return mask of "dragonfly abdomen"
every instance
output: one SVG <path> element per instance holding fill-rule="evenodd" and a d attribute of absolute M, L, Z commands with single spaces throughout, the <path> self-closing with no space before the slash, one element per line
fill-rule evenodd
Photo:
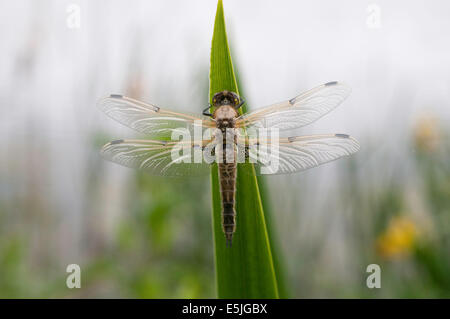
<path fill-rule="evenodd" d="M 222 227 L 225 234 L 227 246 L 231 246 L 232 238 L 236 228 L 235 194 L 236 192 L 236 179 L 237 169 L 236 156 L 235 137 L 232 129 L 233 127 L 233 122 L 231 118 L 230 120 L 220 121 L 218 126 L 223 133 L 223 143 L 221 153 L 218 154 L 221 159 L 219 163 L 219 170 L 220 186 L 222 201 Z"/>
<path fill-rule="evenodd" d="M 236 223 L 235 216 L 236 218 L 235 203 L 236 179 L 236 163 L 219 163 L 219 173 L 221 190 L 222 204 L 222 226 L 227 242 L 227 246 L 231 246 L 232 238 L 236 228 Z"/>

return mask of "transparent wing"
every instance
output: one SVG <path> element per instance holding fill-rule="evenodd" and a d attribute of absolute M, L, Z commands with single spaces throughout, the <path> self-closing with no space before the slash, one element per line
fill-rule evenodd
<path fill-rule="evenodd" d="M 206 128 L 215 127 L 215 122 L 209 117 L 193 115 L 186 113 L 176 112 L 160 108 L 157 106 L 149 104 L 127 97 L 120 95 L 112 95 L 99 101 L 98 106 L 103 112 L 112 118 L 125 125 L 140 132 L 148 135 L 154 138 L 170 138 L 173 132 L 185 131 L 187 129 L 192 132 L 195 127 Z"/>
<path fill-rule="evenodd" d="M 359 143 L 353 138 L 345 134 L 330 134 L 326 135 L 318 135 L 282 138 L 274 140 L 250 138 L 238 140 L 238 148 L 245 147 L 245 151 L 248 161 L 255 164 L 255 170 L 258 175 L 295 173 L 301 171 L 332 161 L 342 157 L 351 155 L 359 150 Z"/>
<path fill-rule="evenodd" d="M 203 153 L 214 148 L 215 144 L 212 140 L 185 142 L 142 140 L 118 140 L 105 144 L 100 152 L 105 158 L 111 161 L 128 167 L 141 169 L 153 175 L 170 176 L 191 176 L 206 175 L 210 173 L 209 164 L 203 159 Z"/>
<path fill-rule="evenodd" d="M 351 90 L 349 86 L 339 82 L 329 82 L 308 91 L 290 100 L 278 103 L 243 115 L 238 118 L 236 123 L 236 127 L 275 128 L 282 130 L 293 129 L 301 127 L 311 123 L 315 121 L 335 108 L 350 94 Z"/>

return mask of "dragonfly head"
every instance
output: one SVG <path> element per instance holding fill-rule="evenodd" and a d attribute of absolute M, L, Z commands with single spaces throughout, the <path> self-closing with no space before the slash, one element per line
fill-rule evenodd
<path fill-rule="evenodd" d="M 215 107 L 217 107 L 225 105 L 230 105 L 234 107 L 235 108 L 240 104 L 240 100 L 239 96 L 235 93 L 230 91 L 223 91 L 215 94 L 214 95 L 212 100 L 214 108 Z"/>

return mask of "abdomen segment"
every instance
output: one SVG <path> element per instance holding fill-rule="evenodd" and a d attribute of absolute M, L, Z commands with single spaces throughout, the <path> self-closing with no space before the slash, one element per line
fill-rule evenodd
<path fill-rule="evenodd" d="M 236 228 L 236 222 L 235 218 L 236 214 L 235 209 L 235 202 L 236 180 L 236 162 L 232 163 L 219 163 L 219 169 L 220 187 L 222 203 L 222 225 L 225 235 L 227 242 L 227 246 L 231 246 L 233 234 Z"/>

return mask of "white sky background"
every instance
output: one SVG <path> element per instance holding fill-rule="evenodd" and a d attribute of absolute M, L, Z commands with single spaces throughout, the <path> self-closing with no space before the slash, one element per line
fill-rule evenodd
<path fill-rule="evenodd" d="M 75 216 L 82 210 L 85 200 L 83 186 L 92 150 L 92 132 L 104 130 L 116 137 L 132 137 L 134 133 L 100 113 L 94 105 L 98 99 L 111 93 L 130 93 L 130 80 L 140 84 L 135 97 L 166 107 L 200 113 L 207 103 L 209 52 L 217 2 L 212 0 L 174 1 L 35 1 L 13 0 L 0 3 L 1 38 L 0 63 L 0 144 L 3 150 L 0 156 L 0 173 L 8 184 L 15 179 L 20 189 L 20 171 L 31 159 L 21 145 L 35 145 L 35 154 L 46 154 L 51 164 L 45 168 L 50 180 L 39 190 L 48 193 L 68 216 Z M 321 133 L 349 133 L 359 139 L 363 147 L 368 138 L 375 138 L 383 149 L 401 149 L 413 121 L 423 110 L 448 120 L 450 113 L 450 1 L 436 1 L 261 1 L 223 0 L 230 43 L 235 65 L 245 89 L 246 99 L 253 108 L 291 98 L 304 91 L 326 82 L 341 79 L 353 88 L 351 96 L 337 109 L 313 125 L 301 130 L 300 134 Z M 79 29 L 68 29 L 66 8 L 71 4 L 79 4 L 81 11 L 81 25 Z M 380 9 L 380 28 L 371 28 L 367 25 L 369 4 L 376 4 Z M 128 173 L 128 169 L 109 163 L 116 185 Z M 324 174 L 336 167 L 337 161 L 314 176 L 321 177 L 316 187 L 323 187 Z M 0 182 L 0 195 L 4 198 L 10 194 L 11 185 Z M 300 176 L 311 178 L 312 171 Z"/>

